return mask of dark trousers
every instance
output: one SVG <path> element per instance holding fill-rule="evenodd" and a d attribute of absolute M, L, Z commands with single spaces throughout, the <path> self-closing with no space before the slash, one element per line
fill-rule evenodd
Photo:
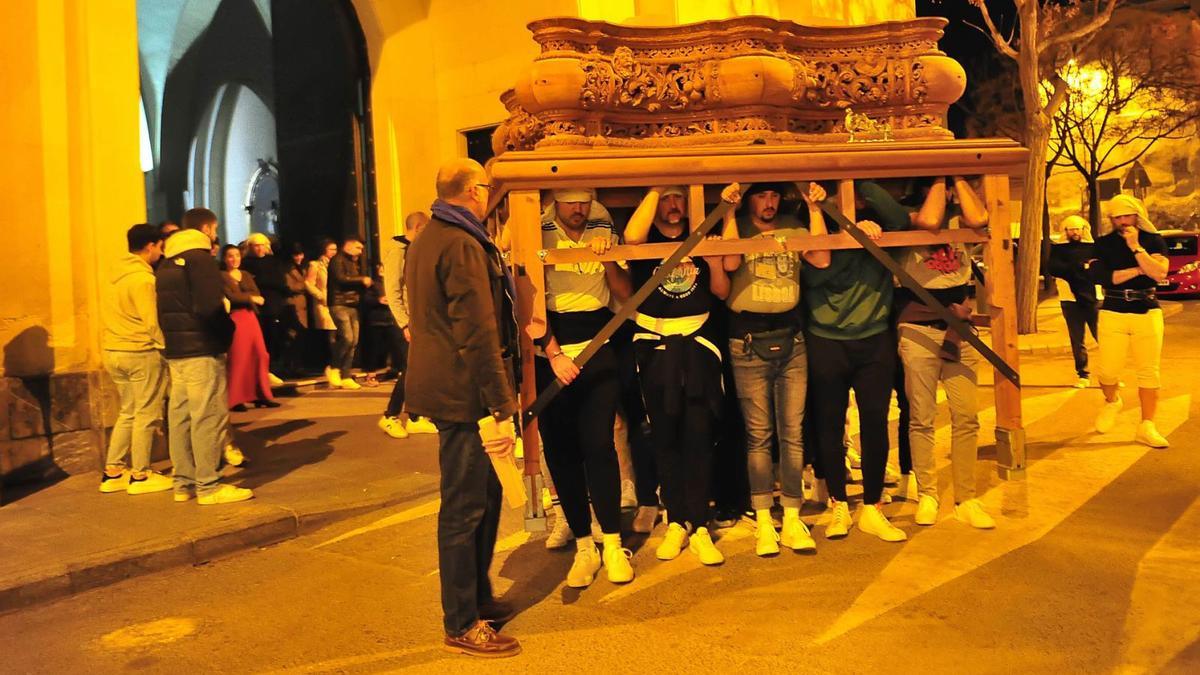
<path fill-rule="evenodd" d="M 742 513 L 750 509 L 750 491 L 747 455 L 748 451 L 746 429 L 728 354 L 722 362 L 725 395 L 723 403 L 720 428 L 717 432 L 714 460 L 714 478 L 711 490 L 715 509 L 719 514 Z M 723 341 L 727 347 L 729 341 Z"/>
<path fill-rule="evenodd" d="M 631 322 L 627 322 L 617 332 L 609 342 L 616 355 L 621 394 L 621 407 L 625 416 L 634 474 L 635 489 L 638 506 L 659 506 L 658 490 L 659 484 L 653 440 L 640 386 L 635 352 L 633 348 Z"/>
<path fill-rule="evenodd" d="M 437 533 L 441 590 L 445 633 L 455 636 L 462 635 L 477 622 L 479 605 L 493 599 L 492 588 L 488 574 L 497 537 L 502 496 L 500 483 L 483 448 L 476 424 L 433 420 L 439 431 L 439 450 L 441 507 L 439 512 Z"/>
<path fill-rule="evenodd" d="M 1085 327 L 1090 329 L 1093 339 L 1097 339 L 1098 311 L 1098 304 L 1094 302 L 1080 301 L 1061 301 L 1060 304 L 1067 327 L 1073 355 L 1075 368 L 1079 377 L 1084 378 L 1089 376 L 1087 351 L 1085 345 Z"/>
<path fill-rule="evenodd" d="M 539 427 L 544 445 L 546 461 L 568 524 L 576 538 L 590 537 L 589 498 L 603 533 L 610 534 L 620 533 L 620 476 L 613 436 L 616 411 L 620 393 L 616 354 L 606 345 L 598 351 L 582 370 L 579 376 L 554 399 L 539 418 Z M 535 365 L 538 389 L 542 390 L 553 382 L 555 377 L 547 358 L 537 358 Z"/>
<path fill-rule="evenodd" d="M 405 398 L 405 372 L 407 368 L 408 342 L 405 338 L 402 330 L 393 325 L 389 329 L 394 329 L 394 333 L 391 337 L 392 355 L 392 366 L 397 372 L 397 377 L 384 414 L 389 417 L 397 417 L 403 409 Z"/>
<path fill-rule="evenodd" d="M 893 385 L 897 347 L 891 332 L 886 331 L 875 336 L 854 340 L 834 340 L 810 334 L 808 338 L 809 387 L 814 393 L 811 403 L 814 408 L 814 431 L 830 496 L 839 501 L 846 501 L 844 432 L 849 393 L 853 389 L 859 411 L 864 500 L 868 504 L 878 504 L 882 495 L 884 472 L 888 453 L 887 416 Z"/>
<path fill-rule="evenodd" d="M 721 376 L 716 355 L 709 354 L 713 364 L 697 370 L 689 369 L 687 389 L 681 392 L 667 392 L 679 380 L 668 372 L 670 359 L 664 351 L 648 348 L 638 354 L 639 377 L 651 427 L 651 436 L 655 450 L 656 467 L 661 484 L 661 495 L 670 521 L 693 528 L 706 527 L 709 519 L 709 507 L 717 410 L 722 402 L 710 400 L 709 392 L 720 389 L 715 380 Z M 691 349 L 707 349 L 693 342 L 689 342 Z M 674 410 L 668 402 L 677 398 Z M 704 382 L 705 377 L 714 378 L 714 382 Z"/>
<path fill-rule="evenodd" d="M 269 370 L 273 373 L 281 372 L 286 350 L 286 328 L 277 312 L 270 315 L 259 313 L 258 319 L 269 358 Z"/>

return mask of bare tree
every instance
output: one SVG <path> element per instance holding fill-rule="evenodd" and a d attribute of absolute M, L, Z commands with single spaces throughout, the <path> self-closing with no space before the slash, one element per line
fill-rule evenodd
<path fill-rule="evenodd" d="M 1046 164 L 1053 117 L 1066 97 L 1068 87 L 1059 70 L 1068 60 L 1071 50 L 1084 43 L 1109 21 L 1120 0 L 1066 0 L 1059 2 L 1044 0 L 1013 0 L 1017 13 L 1017 30 L 1007 35 L 997 26 L 984 0 L 967 0 L 981 12 L 985 32 L 1000 53 L 1017 63 L 1025 130 L 1025 143 L 1030 152 L 1025 172 L 1024 194 L 1017 268 L 1018 333 L 1036 333 L 1037 284 L 1040 268 L 1044 221 Z M 1042 81 L 1050 82 L 1050 95 L 1043 98 Z"/>
<path fill-rule="evenodd" d="M 1176 30 L 1169 18 L 1138 13 L 1124 18 L 1123 25 L 1107 28 L 1093 46 L 1067 66 L 1063 76 L 1073 85 L 1054 118 L 1055 141 L 1061 145 L 1062 156 L 1056 165 L 1075 169 L 1084 179 L 1088 189 L 1089 217 L 1094 232 L 1100 231 L 1100 178 L 1134 165 L 1160 140 L 1194 137 L 1200 116 L 1200 85 L 1194 65 L 1200 50 L 1188 32 Z"/>

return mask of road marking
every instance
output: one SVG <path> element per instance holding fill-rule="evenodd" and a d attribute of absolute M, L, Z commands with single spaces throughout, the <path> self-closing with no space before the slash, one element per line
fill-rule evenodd
<path fill-rule="evenodd" d="M 438 498 L 383 518 L 365 526 L 355 529 L 316 545 L 311 548 L 317 549 L 347 540 L 351 538 L 389 527 L 402 524 L 438 513 L 440 506 L 440 498 Z"/>
<path fill-rule="evenodd" d="M 197 628 L 197 622 L 193 619 L 174 617 L 129 626 L 106 634 L 99 639 L 102 647 L 111 650 L 121 650 L 140 649 L 172 643 L 195 633 Z"/>
<path fill-rule="evenodd" d="M 524 530 L 519 530 L 497 541 L 495 548 L 495 553 L 501 553 L 516 549 L 530 540 L 532 533 Z"/>
<path fill-rule="evenodd" d="M 1126 619 L 1120 666 L 1115 670 L 1119 673 L 1159 673 L 1181 652 L 1191 646 L 1200 635 L 1200 549 L 1200 499 L 1196 499 L 1145 555 L 1139 563 Z"/>
<path fill-rule="evenodd" d="M 329 660 L 291 668 L 267 671 L 262 675 L 295 675 L 311 673 L 338 672 L 344 672 L 353 667 L 366 665 L 381 661 L 406 657 L 411 655 L 423 653 L 442 653 L 441 648 L 425 645 L 421 646 Z"/>
<path fill-rule="evenodd" d="M 950 519 L 928 530 L 906 544 L 844 613 L 815 642 L 822 645 L 881 615 L 1044 536 L 1091 499 L 1152 449 L 1132 442 L 1115 446 L 1117 434 L 1091 435 L 1029 465 L 1025 482 L 1003 482 L 979 497 L 996 517 L 998 529 L 988 532 L 974 531 Z M 1160 429 L 1168 435 L 1187 420 L 1192 398 L 1188 394 L 1160 402 L 1158 417 Z M 1118 427 L 1124 432 L 1139 413 L 1135 407 L 1122 413 Z M 1044 414 L 1044 408 L 1030 414 L 1044 419 L 1058 410 Z M 1107 444 L 1102 452 L 1087 446 L 1100 443 Z"/>

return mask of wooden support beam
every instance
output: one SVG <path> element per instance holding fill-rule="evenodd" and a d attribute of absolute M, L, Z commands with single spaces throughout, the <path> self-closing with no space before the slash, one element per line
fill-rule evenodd
<path fill-rule="evenodd" d="M 693 228 L 698 227 L 704 220 L 706 215 L 705 202 L 705 186 L 702 184 L 691 184 L 688 189 L 688 201 L 689 231 Z"/>
<path fill-rule="evenodd" d="M 855 196 L 853 179 L 843 179 L 839 181 L 837 197 L 842 214 L 852 223 L 857 222 Z"/>
<path fill-rule="evenodd" d="M 847 233 L 784 238 L 761 238 L 702 242 L 694 250 L 695 256 L 795 252 L 859 248 L 859 244 Z M 543 250 L 539 252 L 544 264 L 549 265 L 588 262 L 648 259 L 666 259 L 678 245 L 674 243 L 627 245 L 614 246 L 607 254 L 597 255 L 584 248 Z M 883 247 L 901 247 L 947 243 L 982 243 L 988 241 L 987 235 L 970 229 L 956 229 L 933 232 L 917 230 L 885 233 L 877 243 Z M 702 209 L 698 217 L 703 220 L 704 214 Z"/>
<path fill-rule="evenodd" d="M 1017 310 L 1011 229 L 1009 176 L 992 174 L 984 177 L 984 196 L 989 216 L 990 238 L 985 248 L 986 282 L 988 294 L 992 349 L 1011 366 L 1019 372 L 1019 353 L 1017 331 Z M 1020 389 L 997 374 L 995 378 L 995 395 L 998 472 L 1003 479 L 1023 479 L 1025 470 L 1026 460 Z"/>
<path fill-rule="evenodd" d="M 519 335 L 522 374 L 519 396 L 522 409 L 532 404 L 538 394 L 534 372 L 534 340 L 545 334 L 546 327 L 545 302 L 545 281 L 544 266 L 537 252 L 541 247 L 541 212 L 539 194 L 535 189 L 509 193 L 509 226 L 512 243 L 510 261 L 514 269 L 518 296 L 517 317 L 520 328 Z M 524 454 L 524 470 L 527 477 L 540 476 L 540 450 L 537 422 L 524 427 L 522 435 Z M 540 510 L 541 494 L 528 494 L 529 502 Z"/>

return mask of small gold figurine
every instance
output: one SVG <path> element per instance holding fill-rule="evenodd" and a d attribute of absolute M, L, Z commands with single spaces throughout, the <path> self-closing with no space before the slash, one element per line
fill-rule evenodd
<path fill-rule="evenodd" d="M 844 127 L 849 136 L 849 142 L 881 141 L 891 141 L 891 125 L 874 120 L 864 114 L 854 113 L 851 107 L 847 106 L 845 110 Z M 855 134 L 881 134 L 882 138 L 868 139 L 856 139 Z"/>

